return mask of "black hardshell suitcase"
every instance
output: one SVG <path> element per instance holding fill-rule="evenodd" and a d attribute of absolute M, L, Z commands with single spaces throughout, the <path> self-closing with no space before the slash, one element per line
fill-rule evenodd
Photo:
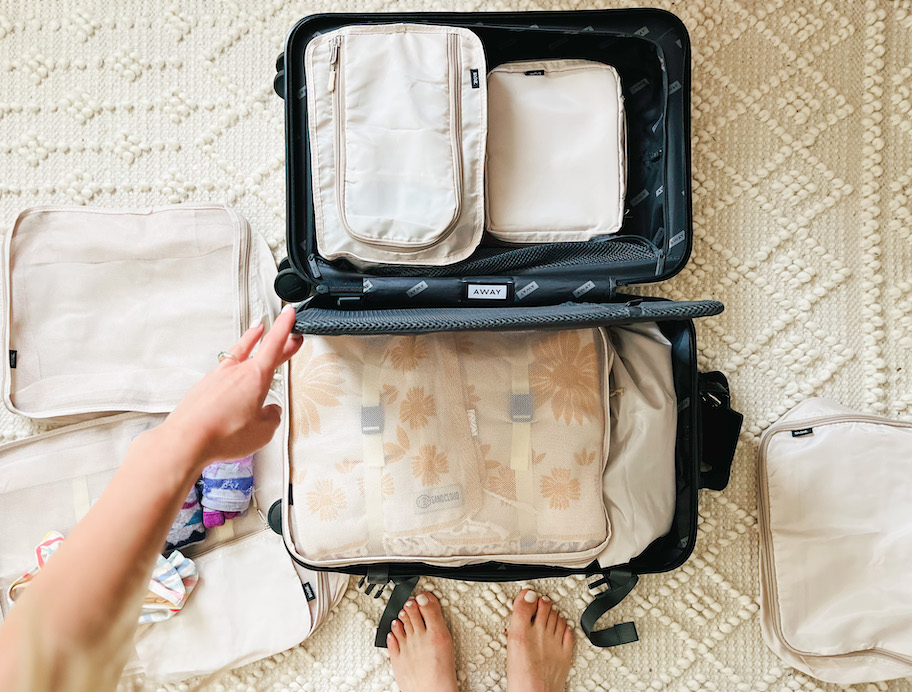
<path fill-rule="evenodd" d="M 731 409 L 728 383 L 721 373 L 697 373 L 694 318 L 719 314 L 724 307 L 717 301 L 678 302 L 624 294 L 621 287 L 666 280 L 684 268 L 692 247 L 690 171 L 690 51 L 687 30 L 675 15 L 654 9 L 567 12 L 328 14 L 306 17 L 292 29 L 277 63 L 275 90 L 285 100 L 288 258 L 282 262 L 275 289 L 284 300 L 298 303 L 296 332 L 315 334 L 379 334 L 469 330 L 551 329 L 655 321 L 672 344 L 673 369 L 679 409 L 676 451 L 677 501 L 672 529 L 629 563 L 603 569 L 595 562 L 583 569 L 492 562 L 453 568 L 414 563 L 348 566 L 339 570 L 363 576 L 359 584 L 378 597 L 390 581 L 395 585 L 378 628 L 375 645 L 383 647 L 391 624 L 422 575 L 475 581 L 513 581 L 586 573 L 596 594 L 580 620 L 591 643 L 604 648 L 637 640 L 633 622 L 595 630 L 596 621 L 630 592 L 640 574 L 665 572 L 683 565 L 695 546 L 699 487 L 720 490 L 727 484 L 742 417 Z M 343 261 L 330 262 L 321 258 L 315 244 L 303 53 L 308 41 L 320 34 L 352 23 L 425 23 L 466 27 L 482 38 L 489 70 L 504 62 L 533 58 L 584 58 L 614 65 L 621 77 L 627 115 L 628 184 L 623 227 L 618 234 L 589 241 L 528 246 L 483 246 L 465 261 L 442 267 L 380 267 L 364 272 Z M 467 280 L 507 287 L 508 301 L 491 304 L 468 297 Z M 281 533 L 281 511 L 270 511 L 270 524 Z"/>

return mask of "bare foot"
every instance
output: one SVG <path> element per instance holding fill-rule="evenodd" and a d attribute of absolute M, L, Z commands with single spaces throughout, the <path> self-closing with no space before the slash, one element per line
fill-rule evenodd
<path fill-rule="evenodd" d="M 533 591 L 525 589 L 515 597 L 507 638 L 507 692 L 560 692 L 564 690 L 569 673 L 573 643 L 573 635 L 565 620 L 553 607 L 548 597 L 540 597 Z"/>
<path fill-rule="evenodd" d="M 433 594 L 427 592 L 409 600 L 392 625 L 392 630 L 386 639 L 395 679 L 402 692 L 426 692 L 430 690 L 442 692 L 457 692 L 457 685 L 452 637 L 443 618 L 439 602 Z"/>

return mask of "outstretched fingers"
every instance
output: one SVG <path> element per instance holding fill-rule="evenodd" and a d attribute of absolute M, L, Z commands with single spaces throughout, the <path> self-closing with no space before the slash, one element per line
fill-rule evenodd
<path fill-rule="evenodd" d="M 302 342 L 300 338 L 293 337 L 291 333 L 296 319 L 294 306 L 287 305 L 276 319 L 268 333 L 264 336 L 257 352 L 253 358 L 264 371 L 270 372 L 277 368 L 296 352 Z"/>
<path fill-rule="evenodd" d="M 221 361 L 220 365 L 228 364 L 235 365 L 246 360 L 259 340 L 264 330 L 264 324 L 261 322 L 250 327 L 241 337 L 236 344 L 229 349 L 228 353 L 231 353 L 237 360 L 230 358 L 225 358 Z"/>

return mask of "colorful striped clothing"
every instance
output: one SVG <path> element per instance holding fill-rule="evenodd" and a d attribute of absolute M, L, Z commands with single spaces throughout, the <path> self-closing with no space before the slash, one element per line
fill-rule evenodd
<path fill-rule="evenodd" d="M 239 460 L 216 462 L 204 468 L 201 479 L 203 514 L 203 522 L 206 527 L 220 526 L 226 519 L 230 519 L 247 510 L 254 487 L 252 455 Z"/>
<path fill-rule="evenodd" d="M 206 536 L 206 530 L 203 521 L 203 511 L 199 501 L 199 493 L 195 484 L 191 489 L 182 507 L 173 523 L 166 540 L 166 551 L 174 550 L 203 541 Z"/>

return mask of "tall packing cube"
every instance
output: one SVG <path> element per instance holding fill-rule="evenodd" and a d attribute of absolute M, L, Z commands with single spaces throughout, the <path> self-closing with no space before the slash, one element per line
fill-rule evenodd
<path fill-rule="evenodd" d="M 742 416 L 731 409 L 727 379 L 720 373 L 698 373 L 694 319 L 720 314 L 724 306 L 713 300 L 675 301 L 627 294 L 624 287 L 667 280 L 683 269 L 692 248 L 690 169 L 690 50 L 687 32 L 677 17 L 657 9 L 582 12 L 331 14 L 308 17 L 293 27 L 277 64 L 276 91 L 285 100 L 288 258 L 281 263 L 275 289 L 283 299 L 298 303 L 296 331 L 310 336 L 291 364 L 285 495 L 270 511 L 270 522 L 296 561 L 310 568 L 361 575 L 366 591 L 391 594 L 375 640 L 382 647 L 391 623 L 421 576 L 503 582 L 586 573 L 594 596 L 580 623 L 593 645 L 609 647 L 638 639 L 633 622 L 598 629 L 597 620 L 629 593 L 640 575 L 673 570 L 685 562 L 695 545 L 699 488 L 723 489 L 727 483 Z"/>

